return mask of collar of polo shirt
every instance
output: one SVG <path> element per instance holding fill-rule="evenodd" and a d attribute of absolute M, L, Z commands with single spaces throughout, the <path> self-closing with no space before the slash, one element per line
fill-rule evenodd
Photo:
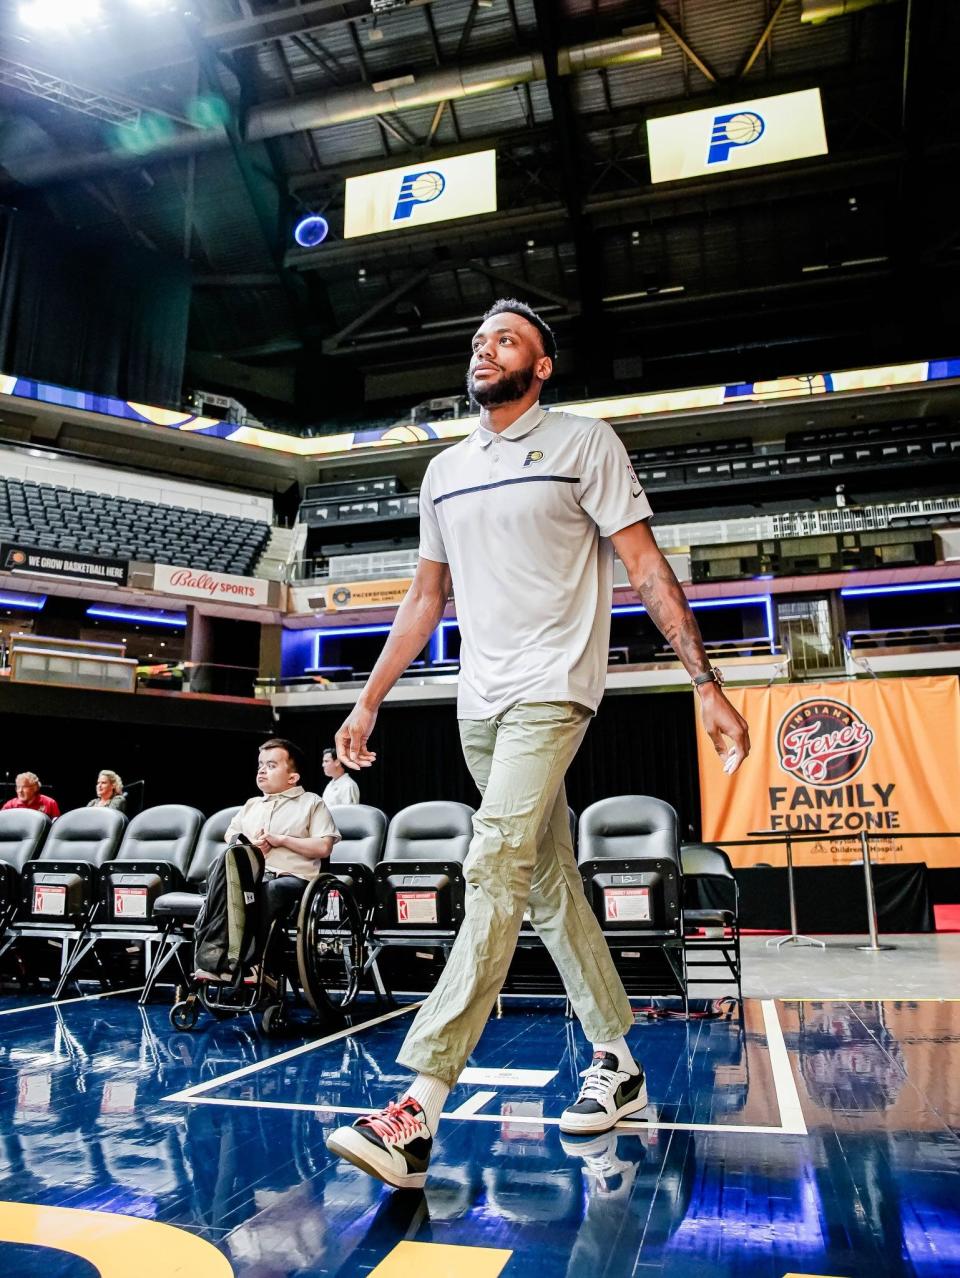
<path fill-rule="evenodd" d="M 491 431 L 479 425 L 476 431 L 476 439 L 480 446 L 486 448 L 497 437 L 516 440 L 525 436 L 543 420 L 547 410 L 543 409 L 538 402 L 532 406 L 509 426 L 500 432 Z"/>

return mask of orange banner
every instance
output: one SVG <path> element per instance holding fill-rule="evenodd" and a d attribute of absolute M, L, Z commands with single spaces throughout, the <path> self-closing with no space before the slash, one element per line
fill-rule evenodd
<path fill-rule="evenodd" d="M 752 751 L 735 776 L 726 776 L 697 716 L 703 839 L 725 847 L 734 865 L 784 864 L 786 847 L 780 842 L 737 848 L 727 844 L 765 831 L 819 836 L 815 842 L 793 843 L 795 864 L 841 864 L 861 859 L 861 831 L 869 833 L 871 858 L 878 863 L 926 862 L 927 866 L 960 866 L 960 838 L 902 839 L 901 834 L 960 832 L 960 686 L 955 676 L 936 676 L 729 689 L 728 698 L 749 723 Z"/>

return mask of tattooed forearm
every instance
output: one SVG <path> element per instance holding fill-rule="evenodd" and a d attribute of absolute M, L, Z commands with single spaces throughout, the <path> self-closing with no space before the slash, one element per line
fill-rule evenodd
<path fill-rule="evenodd" d="M 632 583 L 652 619 L 691 676 L 708 672 L 710 666 L 697 622 L 673 571 L 666 562 L 662 562 L 643 580 Z"/>

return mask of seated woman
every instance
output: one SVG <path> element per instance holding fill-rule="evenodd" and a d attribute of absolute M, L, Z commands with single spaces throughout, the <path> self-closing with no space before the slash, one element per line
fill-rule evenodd
<path fill-rule="evenodd" d="M 96 798 L 88 802 L 87 807 L 103 807 L 112 808 L 122 812 L 126 812 L 126 801 L 123 791 L 123 784 L 121 778 L 115 771 L 105 769 L 100 771 L 96 784 Z"/>

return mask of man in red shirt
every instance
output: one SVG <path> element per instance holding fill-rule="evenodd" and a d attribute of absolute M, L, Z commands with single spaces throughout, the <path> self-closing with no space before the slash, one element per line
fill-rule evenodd
<path fill-rule="evenodd" d="M 59 807 L 55 800 L 40 793 L 41 782 L 34 772 L 24 772 L 16 776 L 16 797 L 7 801 L 3 806 L 4 810 L 9 809 L 28 809 L 42 812 L 53 821 L 61 815 Z"/>

